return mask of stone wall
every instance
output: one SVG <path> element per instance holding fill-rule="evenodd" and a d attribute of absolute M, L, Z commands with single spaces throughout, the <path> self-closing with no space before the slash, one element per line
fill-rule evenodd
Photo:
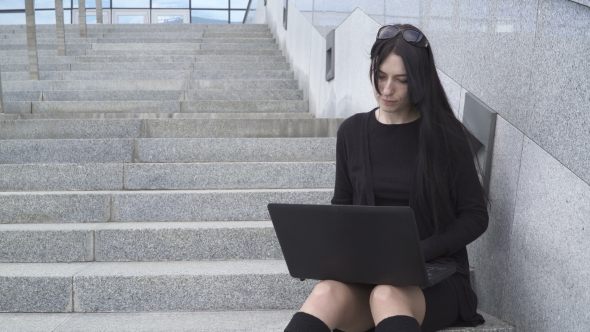
<path fill-rule="evenodd" d="M 554 0 L 421 0 L 419 7 L 419 16 L 411 21 L 424 31 L 431 43 L 441 78 L 456 114 L 461 118 L 465 93 L 470 92 L 498 113 L 490 190 L 491 204 L 489 230 L 469 247 L 472 265 L 476 268 L 475 286 L 482 309 L 517 326 L 519 331 L 582 331 L 590 327 L 590 284 L 587 280 L 590 275 L 590 128 L 590 11 L 584 1 Z M 368 77 L 369 53 L 376 31 L 382 23 L 358 9 L 352 12 L 336 30 L 335 79 L 325 82 L 325 38 L 293 4 L 289 2 L 288 29 L 283 29 L 283 0 L 269 0 L 266 6 L 260 0 L 255 20 L 270 26 L 310 103 L 310 110 L 319 117 L 347 117 L 355 113 L 367 111 L 376 106 Z M 386 0 L 387 15 L 393 17 L 404 12 L 407 0 Z"/>

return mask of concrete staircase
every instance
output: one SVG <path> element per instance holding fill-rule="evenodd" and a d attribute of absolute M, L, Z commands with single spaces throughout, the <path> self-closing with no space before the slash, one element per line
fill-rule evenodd
<path fill-rule="evenodd" d="M 0 331 L 281 331 L 315 283 L 292 279 L 288 274 L 266 210 L 268 202 L 330 203 L 334 174 L 335 135 L 341 120 L 313 118 L 286 62 L 265 25 L 209 26 L 196 25 L 88 26 L 88 38 L 78 38 L 77 26 L 66 26 L 67 57 L 56 57 L 55 26 L 37 26 L 41 81 L 29 81 L 24 26 L 0 26 L 0 62 L 6 114 L 0 114 L 0 313 Z M 513 331 L 512 327 L 487 315 L 488 323 L 476 329 L 454 329 L 450 331 Z"/>

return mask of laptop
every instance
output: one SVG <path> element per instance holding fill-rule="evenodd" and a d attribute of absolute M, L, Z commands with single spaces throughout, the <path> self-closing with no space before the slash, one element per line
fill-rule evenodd
<path fill-rule="evenodd" d="M 426 264 L 423 257 L 413 211 L 408 206 L 379 206 L 323 205 L 287 204 L 269 203 L 268 210 L 291 277 L 302 279 L 333 280 L 350 283 L 385 284 L 397 286 L 419 286 L 423 288 L 434 285 L 455 272 L 456 266 L 452 264 Z"/>

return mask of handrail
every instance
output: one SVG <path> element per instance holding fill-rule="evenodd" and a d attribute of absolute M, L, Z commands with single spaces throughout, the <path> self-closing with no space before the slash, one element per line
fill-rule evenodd
<path fill-rule="evenodd" d="M 253 0 L 249 0 L 246 11 L 244 17 L 242 24 L 246 24 L 245 23 L 247 19 L 247 17 L 249 13 L 252 1 Z"/>

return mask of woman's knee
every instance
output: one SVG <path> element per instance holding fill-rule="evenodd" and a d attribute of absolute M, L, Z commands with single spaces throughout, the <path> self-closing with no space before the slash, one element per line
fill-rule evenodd
<path fill-rule="evenodd" d="M 370 302 L 371 306 L 381 306 L 385 305 L 389 306 L 393 305 L 400 306 L 404 306 L 411 307 L 411 290 L 406 287 L 402 287 L 387 285 L 378 285 L 372 290 L 370 298 Z"/>
<path fill-rule="evenodd" d="M 403 287 L 387 285 L 378 285 L 372 290 L 370 297 L 370 305 L 373 313 L 380 312 L 386 313 L 387 316 L 398 314 L 413 316 L 421 322 L 423 318 L 425 306 L 424 297 L 419 287 Z"/>
<path fill-rule="evenodd" d="M 324 280 L 317 284 L 312 291 L 309 297 L 312 302 L 322 306 L 326 305 L 331 306 L 342 304 L 346 301 L 349 291 L 347 286 L 343 283 L 337 281 L 329 280 Z"/>

